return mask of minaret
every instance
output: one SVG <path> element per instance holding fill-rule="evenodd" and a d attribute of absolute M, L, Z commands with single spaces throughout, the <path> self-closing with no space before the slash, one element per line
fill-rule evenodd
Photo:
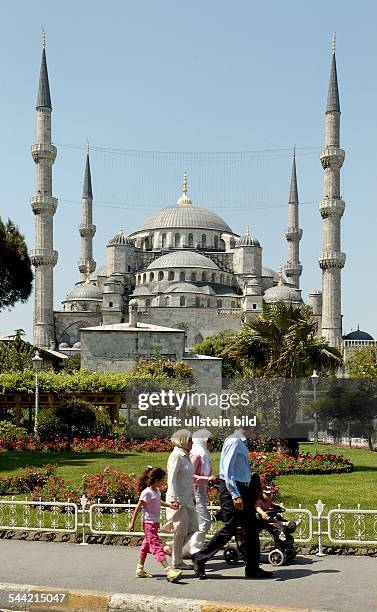
<path fill-rule="evenodd" d="M 323 220 L 323 249 L 318 259 L 322 272 L 322 334 L 332 346 L 340 349 L 342 342 L 341 299 L 341 271 L 345 264 L 346 256 L 341 250 L 341 221 L 345 208 L 345 202 L 341 199 L 340 188 L 340 171 L 344 161 L 345 153 L 340 147 L 340 109 L 337 74 L 335 50 L 335 34 L 333 38 L 332 59 L 326 113 L 325 147 L 320 153 L 320 158 L 324 173 L 324 197 L 319 206 L 320 213 Z"/>
<path fill-rule="evenodd" d="M 51 115 L 52 111 L 45 48 L 45 32 L 42 36 L 42 53 L 38 94 L 36 107 L 37 117 L 37 130 L 36 144 L 32 145 L 31 151 L 36 167 L 36 195 L 31 198 L 31 205 L 35 218 L 35 249 L 30 252 L 31 261 L 35 268 L 35 284 L 34 288 L 35 298 L 33 336 L 33 341 L 36 346 L 49 348 L 55 340 L 53 309 L 53 269 L 58 259 L 58 253 L 53 248 L 53 217 L 57 208 L 58 200 L 52 196 L 52 167 L 56 157 L 56 148 L 51 142 Z"/>
<path fill-rule="evenodd" d="M 78 268 L 84 278 L 87 272 L 92 273 L 96 267 L 96 263 L 93 259 L 93 237 L 96 231 L 96 227 L 92 222 L 93 218 L 92 215 L 93 197 L 89 153 L 89 144 L 88 147 L 86 161 L 84 179 L 82 201 L 82 222 L 79 226 L 79 231 L 81 238 L 81 256 L 78 262 Z"/>
<path fill-rule="evenodd" d="M 285 275 L 293 286 L 298 289 L 300 282 L 300 277 L 302 273 L 302 265 L 300 264 L 299 251 L 299 244 L 302 237 L 302 229 L 299 228 L 299 204 L 297 182 L 295 149 L 294 147 L 291 179 L 288 212 L 288 227 L 285 233 L 286 239 L 288 243 L 288 257 L 287 262 L 284 267 Z"/>

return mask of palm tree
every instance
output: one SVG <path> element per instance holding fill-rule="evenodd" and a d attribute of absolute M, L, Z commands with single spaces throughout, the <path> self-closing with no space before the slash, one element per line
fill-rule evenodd
<path fill-rule="evenodd" d="M 314 369 L 318 372 L 323 374 L 334 373 L 343 363 L 342 355 L 338 350 L 330 346 L 324 338 L 317 337 L 315 324 L 312 318 L 312 312 L 310 307 L 303 304 L 297 307 L 279 302 L 271 305 L 265 305 L 262 314 L 245 324 L 242 330 L 237 335 L 233 336 L 228 347 L 224 350 L 224 354 L 236 359 L 245 375 L 263 378 L 303 378 L 311 376 Z"/>

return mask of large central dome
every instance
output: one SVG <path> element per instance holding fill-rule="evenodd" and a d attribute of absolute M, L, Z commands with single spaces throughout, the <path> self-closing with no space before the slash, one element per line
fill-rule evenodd
<path fill-rule="evenodd" d="M 180 204 L 178 200 L 176 204 L 162 209 L 145 221 L 137 232 L 149 230 L 183 228 L 192 229 L 210 229 L 233 234 L 232 230 L 222 218 L 214 212 L 204 208 L 191 204 Z"/>

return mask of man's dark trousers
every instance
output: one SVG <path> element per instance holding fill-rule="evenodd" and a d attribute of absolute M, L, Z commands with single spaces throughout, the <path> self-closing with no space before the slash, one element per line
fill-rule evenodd
<path fill-rule="evenodd" d="M 253 574 L 259 569 L 260 545 L 255 514 L 254 499 L 249 486 L 244 483 L 237 482 L 236 484 L 243 501 L 243 510 L 237 510 L 234 506 L 233 500 L 226 486 L 225 481 L 220 480 L 220 501 L 222 516 L 224 527 L 215 533 L 211 539 L 195 556 L 195 561 L 201 563 L 205 563 L 217 552 L 223 548 L 236 533 L 237 528 L 241 527 L 244 533 L 245 541 L 245 545 L 244 550 L 246 563 L 245 574 Z"/>

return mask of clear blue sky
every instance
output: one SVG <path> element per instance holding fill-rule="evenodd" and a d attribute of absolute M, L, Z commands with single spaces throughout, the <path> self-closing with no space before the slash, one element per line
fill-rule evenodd
<path fill-rule="evenodd" d="M 337 57 L 342 116 L 342 145 L 347 154 L 342 177 L 342 194 L 346 204 L 342 235 L 347 261 L 343 274 L 344 331 L 360 326 L 377 337 L 375 314 L 377 292 L 375 280 L 376 244 L 377 87 L 376 83 L 377 9 L 373 0 L 355 3 L 342 0 L 307 2 L 293 0 L 264 2 L 211 0 L 171 1 L 100 1 L 29 2 L 20 0 L 3 6 L 0 42 L 1 58 L 1 147 L 0 216 L 13 218 L 25 234 L 29 248 L 34 246 L 34 221 L 29 199 L 34 193 L 34 167 L 29 148 L 35 141 L 35 106 L 40 59 L 42 25 L 46 31 L 48 64 L 53 108 L 53 139 L 59 148 L 54 170 L 54 195 L 60 199 L 55 219 L 55 247 L 59 252 L 59 262 L 55 270 L 55 308 L 76 283 L 78 275 L 80 203 L 86 140 L 93 144 L 92 170 L 97 232 L 94 243 L 97 266 L 105 262 L 106 243 L 122 224 L 129 234 L 154 210 L 177 201 L 184 168 L 189 171 L 190 195 L 197 204 L 217 210 L 238 234 L 249 224 L 263 246 L 264 265 L 276 268 L 286 260 L 285 232 L 291 163 L 290 149 L 296 144 L 302 229 L 301 258 L 304 267 L 302 286 L 305 300 L 310 289 L 321 287 L 321 274 L 316 259 L 321 249 L 321 219 L 317 208 L 323 192 L 323 175 L 317 152 L 324 143 L 324 114 L 330 65 L 332 32 L 337 31 Z M 0 313 L 0 330 L 8 333 L 21 326 L 31 337 L 33 297 L 28 303 Z M 150 155 L 105 152 L 95 149 L 176 152 L 283 150 L 242 156 Z"/>

